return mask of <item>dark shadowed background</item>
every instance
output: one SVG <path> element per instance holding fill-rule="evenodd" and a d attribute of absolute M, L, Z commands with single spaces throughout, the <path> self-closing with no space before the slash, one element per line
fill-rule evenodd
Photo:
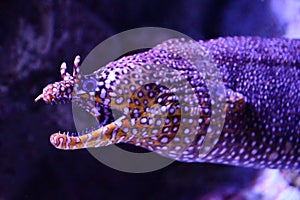
<path fill-rule="evenodd" d="M 21 1 L 1 2 L 0 7 L 0 139 L 0 200 L 9 199 L 227 199 L 244 199 L 238 194 L 244 187 L 248 187 L 257 176 L 259 170 L 208 164 L 189 164 L 176 162 L 165 168 L 154 172 L 142 174 L 130 174 L 117 171 L 100 163 L 85 150 L 71 151 L 63 151 L 55 149 L 49 142 L 50 134 L 59 130 L 74 130 L 71 104 L 52 106 L 46 105 L 42 102 L 34 103 L 34 98 L 41 93 L 43 87 L 51 82 L 60 80 L 59 66 L 62 61 L 66 61 L 71 67 L 74 58 L 78 53 L 84 58 L 98 43 L 119 32 L 138 27 L 153 26 L 168 28 L 181 32 L 197 40 L 202 39 L 208 39 L 226 35 L 241 35 L 280 36 L 284 33 L 284 27 L 280 26 L 276 17 L 269 8 L 269 1 L 257 0 L 150 0 L 121 0 L 55 1 L 19 0 Z"/>

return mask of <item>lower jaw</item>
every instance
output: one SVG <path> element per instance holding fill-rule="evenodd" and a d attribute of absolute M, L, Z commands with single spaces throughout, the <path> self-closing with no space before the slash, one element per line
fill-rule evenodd
<path fill-rule="evenodd" d="M 71 135 L 59 133 L 55 133 L 50 136 L 50 143 L 55 147 L 58 149 L 67 150 L 72 150 L 88 148 L 106 146 L 115 143 L 120 143 L 122 138 L 118 138 L 116 137 L 117 133 L 119 129 L 116 125 L 115 123 L 111 123 L 107 125 L 106 125 L 82 135 L 75 136 L 71 136 Z"/>

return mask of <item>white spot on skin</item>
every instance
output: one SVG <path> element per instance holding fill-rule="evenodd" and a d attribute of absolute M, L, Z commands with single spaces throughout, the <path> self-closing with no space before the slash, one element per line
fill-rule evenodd
<path fill-rule="evenodd" d="M 256 155 L 258 151 L 255 149 L 254 148 L 251 152 L 252 155 Z"/>
<path fill-rule="evenodd" d="M 131 119 L 130 122 L 131 126 L 135 126 L 136 122 L 136 120 L 135 119 Z"/>
<path fill-rule="evenodd" d="M 181 150 L 181 146 L 176 146 L 175 149 L 177 151 Z"/>
<path fill-rule="evenodd" d="M 226 148 L 222 148 L 222 151 L 221 149 L 220 154 L 224 154 L 225 153 L 227 149 Z"/>
<path fill-rule="evenodd" d="M 180 142 L 180 138 L 178 137 L 176 137 L 172 140 L 177 143 Z"/>
<path fill-rule="evenodd" d="M 216 149 L 212 151 L 211 154 L 213 155 L 217 154 L 218 150 L 219 149 Z"/>
<path fill-rule="evenodd" d="M 239 152 L 239 154 L 243 154 L 245 150 L 244 148 L 241 148 Z"/>
<path fill-rule="evenodd" d="M 106 95 L 106 90 L 104 89 L 102 89 L 100 94 L 100 98 L 104 99 Z"/>
<path fill-rule="evenodd" d="M 274 160 L 278 158 L 278 154 L 275 152 L 274 152 L 270 154 L 269 159 L 273 161 Z"/>
<path fill-rule="evenodd" d="M 111 71 L 111 74 L 110 72 L 107 78 L 107 80 L 111 81 L 110 82 L 115 80 L 116 78 L 114 71 Z"/>
<path fill-rule="evenodd" d="M 162 124 L 162 121 L 158 119 L 157 121 L 156 119 L 156 125 L 159 126 Z"/>
<path fill-rule="evenodd" d="M 161 139 L 161 143 L 166 144 L 168 142 L 168 138 L 167 137 L 164 137 Z"/>
<path fill-rule="evenodd" d="M 189 137 L 185 137 L 184 140 L 186 144 L 191 144 L 192 141 L 191 140 Z"/>
<path fill-rule="evenodd" d="M 184 131 L 184 134 L 189 134 L 190 133 L 190 129 L 188 128 L 187 127 Z"/>
<path fill-rule="evenodd" d="M 118 97 L 120 98 L 116 99 L 116 103 L 119 104 L 123 104 L 121 103 L 125 100 L 124 99 L 123 97 Z"/>
<path fill-rule="evenodd" d="M 143 124 L 145 124 L 147 122 L 147 118 L 143 117 L 143 119 L 142 117 L 140 122 Z"/>

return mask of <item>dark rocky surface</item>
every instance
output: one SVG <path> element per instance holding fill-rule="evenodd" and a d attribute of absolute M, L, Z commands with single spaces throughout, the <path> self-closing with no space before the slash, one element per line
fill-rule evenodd
<path fill-rule="evenodd" d="M 79 54 L 83 57 L 99 43 L 108 37 L 121 31 L 144 26 L 155 26 L 169 28 L 182 32 L 196 39 L 206 39 L 224 35 L 249 35 L 276 36 L 280 35 L 282 30 L 276 23 L 274 16 L 267 10 L 268 1 L 224 0 L 185 0 L 173 1 L 145 0 L 135 1 L 131 0 L 71 1 L 30 1 L 2 2 L 0 6 L 0 61 L 0 126 L 1 130 L 0 147 L 0 199 L 136 199 L 200 199 L 209 193 L 221 193 L 229 199 L 242 188 L 248 186 L 257 174 L 257 170 L 217 165 L 176 163 L 156 172 L 141 174 L 128 174 L 111 169 L 100 163 L 85 150 L 71 152 L 56 150 L 49 142 L 50 133 L 60 130 L 74 130 L 71 105 L 46 106 L 42 102 L 34 103 L 34 99 L 46 84 L 60 80 L 59 73 L 59 66 L 62 61 L 67 61 L 70 66 L 75 55 Z"/>

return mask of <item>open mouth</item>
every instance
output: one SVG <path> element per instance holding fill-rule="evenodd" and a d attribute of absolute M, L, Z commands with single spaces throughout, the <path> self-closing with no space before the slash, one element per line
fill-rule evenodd
<path fill-rule="evenodd" d="M 93 116 L 95 116 L 99 124 L 93 128 L 88 129 L 84 129 L 78 132 L 61 132 L 53 133 L 50 137 L 50 141 L 56 148 L 63 149 L 76 149 L 85 148 L 91 146 L 103 146 L 110 142 L 110 139 L 108 138 L 109 132 L 114 132 L 117 128 L 118 123 L 114 122 L 114 118 L 110 109 L 105 109 L 103 108 L 98 111 L 91 109 L 86 111 Z M 84 105 L 86 96 L 73 97 L 74 93 L 73 89 L 76 83 L 79 70 L 80 57 L 76 56 L 74 60 L 73 77 L 68 73 L 66 63 L 61 63 L 60 70 L 61 76 L 63 80 L 58 82 L 55 82 L 46 86 L 43 90 L 43 93 L 38 96 L 35 100 L 35 102 L 40 101 L 38 100 L 43 99 L 45 103 L 50 104 L 59 104 L 70 103 L 77 100 L 81 101 L 83 105 L 78 105 L 85 107 L 91 107 L 91 105 Z M 118 117 L 121 115 L 119 112 Z"/>
<path fill-rule="evenodd" d="M 124 125 L 129 127 L 133 127 L 138 124 L 137 122 L 140 115 L 133 110 L 131 114 L 123 110 L 110 105 L 110 101 L 108 97 L 103 98 L 102 95 L 106 93 L 106 91 L 101 93 L 102 89 L 96 88 L 97 82 L 94 76 L 86 78 L 82 77 L 78 77 L 80 57 L 78 56 L 74 59 L 73 76 L 66 72 L 66 63 L 61 64 L 60 70 L 61 76 L 63 80 L 48 85 L 43 89 L 43 93 L 38 96 L 35 100 L 35 102 L 41 99 L 48 104 L 58 104 L 71 103 L 80 108 L 80 114 L 75 114 L 73 108 L 73 116 L 77 116 L 74 118 L 76 124 L 76 117 L 81 116 L 83 116 L 77 120 L 82 124 L 82 128 L 77 128 L 78 132 L 64 132 L 60 131 L 52 134 L 50 137 L 50 143 L 59 149 L 71 150 L 72 149 L 79 149 L 91 147 L 98 147 L 130 141 L 133 141 L 133 135 L 128 132 L 128 128 L 123 131 L 120 127 Z M 147 118 L 144 116 L 140 124 Z M 131 103 L 137 103 L 132 101 Z"/>
<path fill-rule="evenodd" d="M 61 76 L 63 80 L 50 84 L 43 89 L 43 93 L 36 98 L 35 101 L 42 99 L 49 104 L 66 103 L 71 102 L 77 105 L 91 116 L 96 119 L 97 123 L 91 126 L 84 124 L 84 127 L 95 127 L 87 129 L 83 128 L 78 132 L 59 132 L 55 133 L 50 136 L 50 141 L 56 148 L 63 149 L 77 149 L 106 146 L 110 144 L 125 143 L 133 144 L 151 150 L 157 148 L 163 151 L 168 151 L 162 148 L 172 140 L 180 130 L 181 112 L 179 97 L 175 95 L 174 91 L 177 91 L 179 95 L 184 96 L 189 85 L 185 84 L 187 81 L 185 76 L 181 76 L 181 72 L 168 68 L 163 64 L 158 61 L 154 63 L 147 64 L 145 60 L 137 55 L 136 56 L 124 57 L 89 75 L 79 75 L 79 65 L 80 59 L 78 55 L 74 61 L 73 76 L 66 72 L 66 63 L 62 64 L 60 70 Z M 196 125 L 197 121 L 191 119 L 186 121 L 186 127 L 189 131 L 189 126 Z M 195 107 L 195 112 L 190 118 L 197 115 L 198 103 Z M 191 88 L 189 95 L 195 94 Z M 178 137 L 176 141 L 183 139 Z M 188 138 L 188 142 L 193 140 Z M 191 101 L 186 104 L 190 105 Z M 170 85 L 174 83 L 174 87 Z"/>
<path fill-rule="evenodd" d="M 85 115 L 90 115 L 89 117 L 85 117 L 81 120 L 81 124 L 83 124 L 83 127 L 91 127 L 89 128 L 77 129 L 80 131 L 72 132 L 60 132 L 54 133 L 50 136 L 50 140 L 51 144 L 60 149 L 79 149 L 91 147 L 95 147 L 106 146 L 110 144 L 117 143 L 121 142 L 123 140 L 117 134 L 120 124 L 120 120 L 125 119 L 121 117 L 116 120 L 115 119 L 112 114 L 108 115 L 103 115 L 106 117 L 99 120 L 99 118 L 95 118 L 88 113 Z"/>

